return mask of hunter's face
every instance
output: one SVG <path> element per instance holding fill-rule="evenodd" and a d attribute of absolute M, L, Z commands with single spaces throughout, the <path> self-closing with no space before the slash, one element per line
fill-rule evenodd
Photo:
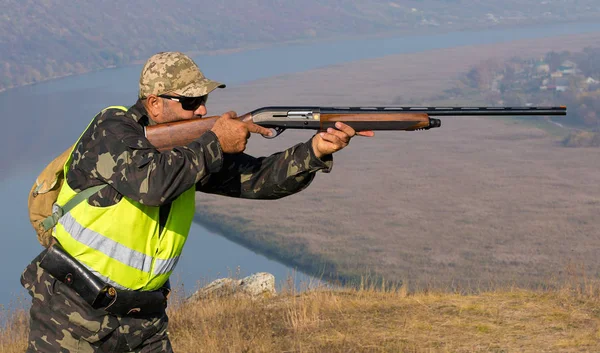
<path fill-rule="evenodd" d="M 204 116 L 207 112 L 206 107 L 204 102 L 198 106 L 193 110 L 188 110 L 191 108 L 184 109 L 182 102 L 180 102 L 167 98 L 162 99 L 163 108 L 162 112 L 159 123 L 179 121 L 182 120 L 188 120 L 194 118 L 198 118 Z"/>

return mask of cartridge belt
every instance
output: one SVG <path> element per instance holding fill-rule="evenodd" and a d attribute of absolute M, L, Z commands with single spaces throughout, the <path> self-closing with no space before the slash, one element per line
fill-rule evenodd
<path fill-rule="evenodd" d="M 167 300 L 170 290 L 167 284 L 158 290 L 150 291 L 139 291 L 118 289 L 113 286 L 102 281 L 78 261 L 66 252 L 59 244 L 55 243 L 46 250 L 40 261 L 40 266 L 58 280 L 72 289 L 95 309 L 102 309 L 110 313 L 121 316 L 146 316 L 159 315 L 164 312 L 167 306 Z"/>

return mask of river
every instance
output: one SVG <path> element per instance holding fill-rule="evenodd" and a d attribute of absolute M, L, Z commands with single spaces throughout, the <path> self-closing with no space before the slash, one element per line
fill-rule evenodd
<path fill-rule="evenodd" d="M 133 104 L 135 97 L 141 64 L 100 71 L 18 88 L 0 94 L 0 110 L 5 126 L 1 131 L 0 169 L 0 191 L 4 201 L 0 207 L 0 219 L 4 227 L 0 264 L 0 305 L 8 306 L 26 294 L 17 281 L 22 270 L 41 248 L 28 221 L 26 198 L 35 177 L 47 161 L 62 151 L 78 137 L 93 115 L 105 106 L 119 104 Z M 229 54 L 195 57 L 206 75 L 226 83 L 231 86 L 258 79 L 288 73 L 298 72 L 324 66 L 394 54 L 468 45 L 496 43 L 532 38 L 552 37 L 560 35 L 600 31 L 600 24 L 584 24 L 580 23 L 470 32 L 456 32 L 435 35 L 358 39 L 298 45 L 283 45 Z M 175 282 L 184 288 L 189 295 L 199 282 L 205 283 L 216 278 L 232 275 L 242 276 L 261 271 L 274 273 L 280 286 L 293 273 L 293 269 L 248 250 L 195 224 L 174 277 Z M 295 275 L 295 285 L 300 288 L 314 279 L 299 273 Z"/>

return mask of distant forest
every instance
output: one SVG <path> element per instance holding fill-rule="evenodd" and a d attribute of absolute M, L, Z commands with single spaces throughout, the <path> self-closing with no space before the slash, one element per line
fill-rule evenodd
<path fill-rule="evenodd" d="M 276 43 L 385 33 L 420 33 L 504 26 L 525 25 L 555 22 L 596 21 L 600 19 L 600 3 L 596 0 L 561 1 L 507 0 L 500 2 L 493 0 L 414 0 L 402 1 L 374 0 L 367 2 L 356 0 L 309 0 L 298 2 L 279 0 L 224 0 L 209 1 L 177 0 L 169 2 L 150 0 L 76 2 L 64 0 L 3 0 L 0 21 L 0 90 L 54 78 L 138 62 L 159 51 L 174 50 L 189 52 L 209 52 L 219 50 L 232 50 Z"/>

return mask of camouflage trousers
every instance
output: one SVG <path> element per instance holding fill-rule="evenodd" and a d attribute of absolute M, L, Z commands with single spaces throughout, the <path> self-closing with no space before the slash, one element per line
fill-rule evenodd
<path fill-rule="evenodd" d="M 32 297 L 32 305 L 30 309 L 30 329 L 27 353 L 40 352 L 82 353 L 123 352 L 149 353 L 162 352 L 171 353 L 172 349 L 167 333 L 168 319 L 165 312 L 158 317 L 140 318 L 115 316 L 103 310 L 94 309 L 69 287 L 56 279 L 39 266 L 39 256 L 28 265 L 21 277 L 21 282 Z"/>

